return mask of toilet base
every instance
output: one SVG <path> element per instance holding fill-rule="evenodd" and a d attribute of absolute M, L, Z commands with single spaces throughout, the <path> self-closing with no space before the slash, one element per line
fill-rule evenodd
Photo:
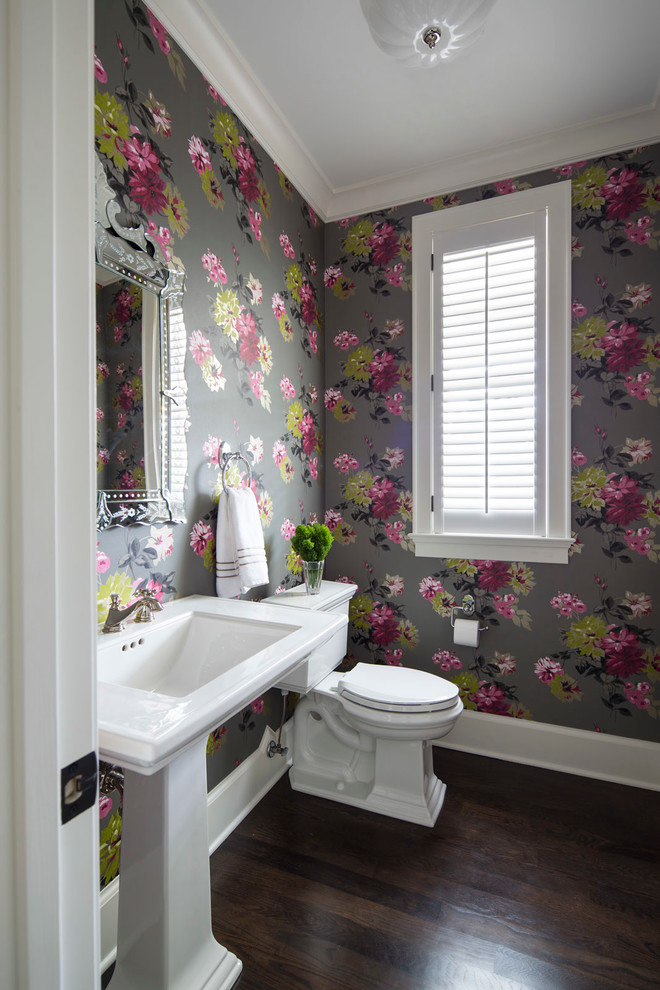
<path fill-rule="evenodd" d="M 430 827 L 434 826 L 443 804 L 447 786 L 435 776 L 426 781 L 421 801 L 414 801 L 390 794 L 382 790 L 376 791 L 371 785 L 361 782 L 349 782 L 320 779 L 314 775 L 304 771 L 298 771 L 293 766 L 289 772 L 289 778 L 292 789 L 312 795 L 321 797 L 401 820 Z"/>
<path fill-rule="evenodd" d="M 447 786 L 434 774 L 431 740 L 375 736 L 358 731 L 350 720 L 345 720 L 339 702 L 317 694 L 301 699 L 294 717 L 293 764 L 288 776 L 293 789 L 413 823 L 433 827 L 443 804 Z"/>

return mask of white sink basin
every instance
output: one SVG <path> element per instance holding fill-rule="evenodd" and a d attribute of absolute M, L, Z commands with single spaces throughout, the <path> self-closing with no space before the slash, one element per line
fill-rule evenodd
<path fill-rule="evenodd" d="M 177 753 L 211 731 L 292 671 L 347 623 L 346 616 L 285 608 L 266 604 L 196 596 L 170 602 L 151 624 L 128 621 L 124 632 L 99 636 L 97 649 L 99 746 L 103 758 L 142 773 L 151 774 L 169 762 Z"/>

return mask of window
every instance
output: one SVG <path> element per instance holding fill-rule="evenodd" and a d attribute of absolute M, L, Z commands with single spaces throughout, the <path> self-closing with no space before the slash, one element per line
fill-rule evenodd
<path fill-rule="evenodd" d="M 566 562 L 570 545 L 570 182 L 506 195 L 413 218 L 413 538 L 417 555 L 541 562 Z"/>

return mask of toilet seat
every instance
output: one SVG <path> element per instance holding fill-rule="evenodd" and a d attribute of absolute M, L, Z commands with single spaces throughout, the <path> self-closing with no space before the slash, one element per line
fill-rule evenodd
<path fill-rule="evenodd" d="M 458 687 L 450 681 L 431 673 L 407 668 L 358 663 L 355 668 L 340 678 L 336 691 L 342 699 L 361 707 L 389 712 L 410 713 L 426 713 L 443 711 L 455 707 L 459 694 Z"/>

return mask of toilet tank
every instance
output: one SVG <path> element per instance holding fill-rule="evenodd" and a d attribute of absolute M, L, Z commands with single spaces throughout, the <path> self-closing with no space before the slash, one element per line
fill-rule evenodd
<path fill-rule="evenodd" d="M 294 691 L 304 695 L 329 673 L 337 667 L 345 656 L 347 648 L 347 628 L 337 633 L 319 649 L 315 651 L 284 680 L 275 685 L 278 689 Z M 357 589 L 357 585 L 323 580 L 318 595 L 307 595 L 304 583 L 262 600 L 267 604 L 332 612 L 348 616 L 349 604 Z"/>

